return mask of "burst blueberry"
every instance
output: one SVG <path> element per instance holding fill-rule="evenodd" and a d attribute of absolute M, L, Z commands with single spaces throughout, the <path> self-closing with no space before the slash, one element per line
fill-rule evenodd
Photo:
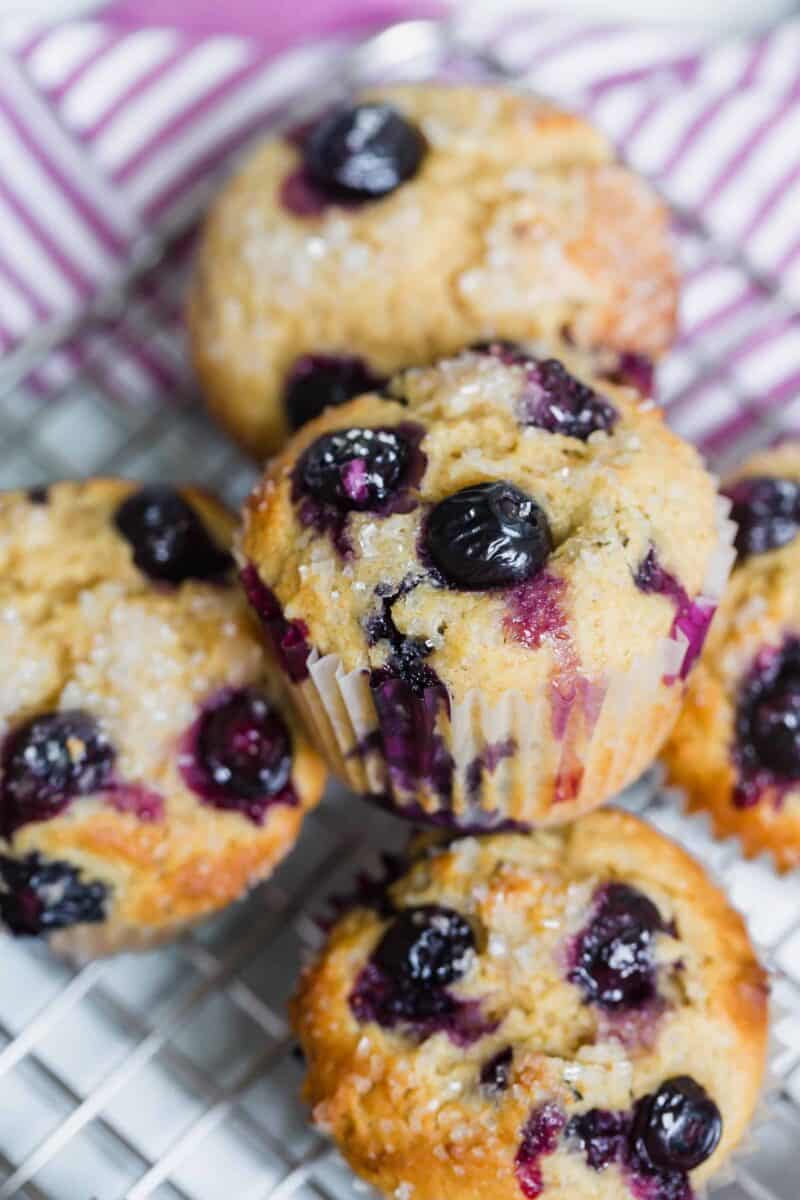
<path fill-rule="evenodd" d="M 304 453 L 298 466 L 303 489 L 319 503 L 330 505 L 341 512 L 371 510 L 383 504 L 393 496 L 402 484 L 411 456 L 409 443 L 401 433 L 392 429 L 350 428 L 322 436 L 312 443 Z"/>
<path fill-rule="evenodd" d="M 779 651 L 767 650 L 760 656 L 742 686 L 736 716 L 736 758 L 742 776 L 766 775 L 778 782 L 788 782 L 800 778 L 800 639 L 789 639 Z"/>
<path fill-rule="evenodd" d="M 225 692 L 210 704 L 190 733 L 188 750 L 182 762 L 182 772 L 188 785 L 214 807 L 241 812 L 257 823 L 262 822 L 267 807 L 274 802 L 293 802 L 293 793 L 289 790 L 292 759 L 290 739 L 284 722 L 271 705 L 267 697 L 254 687 L 237 691 Z"/>
<path fill-rule="evenodd" d="M 719 1144 L 722 1132 L 722 1118 L 717 1105 L 700 1085 L 689 1076 L 678 1076 L 666 1080 L 655 1093 L 640 1099 L 635 1110 L 633 1128 L 634 1151 L 640 1157 L 645 1157 L 658 1168 L 689 1172 L 709 1159 Z"/>
<path fill-rule="evenodd" d="M 501 1050 L 485 1063 L 481 1069 L 480 1076 L 480 1086 L 490 1094 L 497 1095 L 507 1090 L 509 1086 L 513 1061 L 513 1049 L 510 1045 Z"/>
<path fill-rule="evenodd" d="M 101 923 L 105 918 L 108 889 L 101 881 L 84 881 L 78 869 L 63 861 L 42 859 L 36 852 L 21 860 L 0 856 L 0 920 L 16 936 L 33 936 L 84 923 Z"/>
<path fill-rule="evenodd" d="M 306 137 L 303 149 L 305 166 L 315 183 L 329 193 L 347 198 L 376 199 L 391 193 L 417 173 L 425 155 L 426 141 L 420 130 L 390 104 L 364 103 L 357 105 L 340 107 L 322 117 Z"/>
<path fill-rule="evenodd" d="M 114 749 L 93 718 L 79 709 L 41 714 L 28 720 L 9 734 L 2 754 L 2 776 L 0 784 L 0 832 L 9 839 L 17 829 L 31 822 L 43 821 L 57 816 L 77 797 L 100 791 L 110 783 L 115 759 Z"/>
<path fill-rule="evenodd" d="M 295 431 L 319 415 L 325 408 L 339 405 L 354 397 L 372 390 L 382 385 L 383 380 L 369 369 L 363 359 L 353 356 L 326 354 L 304 355 L 296 360 L 287 378 L 284 395 L 284 402 L 290 427 Z"/>
<path fill-rule="evenodd" d="M 618 419 L 618 411 L 610 401 L 567 371 L 561 362 L 555 359 L 534 361 L 526 368 L 527 382 L 520 404 L 520 418 L 523 424 L 540 428 L 552 433 L 585 441 L 595 432 L 611 433 Z"/>
<path fill-rule="evenodd" d="M 531 578 L 542 569 L 553 547 L 552 537 L 546 515 L 534 499 L 508 481 L 482 483 L 465 488 L 441 501 L 430 513 L 425 528 L 425 544 L 431 559 L 449 584 L 467 590 L 482 590 L 519 584 Z"/>
<path fill-rule="evenodd" d="M 147 486 L 133 493 L 119 507 L 115 515 L 115 525 L 131 546 L 135 565 L 150 578 L 160 582 L 178 584 L 189 579 L 212 581 L 224 576 L 234 564 L 231 555 L 216 544 L 196 512 L 176 490 L 161 486 Z"/>
<path fill-rule="evenodd" d="M 743 479 L 729 487 L 725 493 L 733 502 L 731 516 L 738 526 L 735 544 L 740 560 L 785 546 L 795 538 L 800 528 L 800 481 L 773 477 L 753 477 Z"/>
<path fill-rule="evenodd" d="M 373 963 L 392 980 L 405 987 L 417 990 L 443 988 L 461 979 L 469 969 L 475 949 L 475 937 L 469 922 L 457 911 L 436 905 L 427 905 L 403 910 L 392 923 L 376 949 L 373 958 Z"/>
<path fill-rule="evenodd" d="M 567 978 L 581 989 L 587 1001 L 610 1011 L 629 1011 L 642 1007 L 656 997 L 656 971 L 653 953 L 656 934 L 665 928 L 658 909 L 649 898 L 634 888 L 622 883 L 611 883 L 602 888 L 597 895 L 595 912 L 590 923 L 576 938 L 571 951 L 571 967 Z"/>

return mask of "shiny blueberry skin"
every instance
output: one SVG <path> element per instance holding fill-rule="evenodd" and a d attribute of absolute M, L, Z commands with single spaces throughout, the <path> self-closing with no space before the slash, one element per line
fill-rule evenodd
<path fill-rule="evenodd" d="M 733 503 L 731 516 L 738 526 L 735 544 L 740 560 L 784 546 L 793 540 L 800 529 L 800 481 L 773 477 L 752 477 L 738 481 L 724 491 Z"/>
<path fill-rule="evenodd" d="M 443 988 L 461 979 L 469 968 L 475 949 L 475 937 L 470 924 L 458 912 L 441 906 L 426 905 L 402 910 L 389 927 L 373 954 L 373 963 L 390 978 L 406 987 L 416 989 Z"/>
<path fill-rule="evenodd" d="M 552 537 L 545 513 L 533 499 L 509 482 L 501 481 L 467 487 L 443 500 L 433 508 L 427 519 L 424 535 L 426 549 L 433 563 L 449 584 L 464 590 L 482 590 L 519 584 L 531 578 L 542 569 L 553 547 Z"/>
<path fill-rule="evenodd" d="M 322 117 L 306 137 L 303 149 L 305 167 L 316 184 L 331 194 L 362 199 L 376 199 L 391 193 L 416 174 L 426 153 L 426 141 L 420 130 L 391 105 L 380 103 L 364 103 L 358 105 L 340 107 Z"/>
<path fill-rule="evenodd" d="M 105 918 L 107 887 L 101 881 L 83 882 L 77 868 L 63 861 L 46 861 L 37 852 L 19 860 L 0 855 L 0 919 L 14 936 L 35 936 L 82 923 L 101 923 Z"/>
<path fill-rule="evenodd" d="M 523 423 L 563 436 L 585 441 L 594 433 L 599 431 L 611 433 L 618 419 L 618 411 L 610 401 L 569 373 L 560 361 L 554 359 L 535 361 L 527 369 L 528 383 L 523 397 L 520 416 Z"/>
<path fill-rule="evenodd" d="M 632 1134 L 636 1153 L 645 1155 L 658 1168 L 688 1172 L 704 1163 L 717 1148 L 722 1135 L 722 1119 L 718 1107 L 701 1086 L 689 1076 L 677 1076 L 665 1081 L 655 1093 L 641 1099 L 636 1105 Z"/>
<path fill-rule="evenodd" d="M 341 512 L 368 511 L 385 503 L 400 487 L 404 479 L 411 455 L 409 443 L 401 433 L 392 429 L 351 428 L 324 435 L 312 443 L 304 453 L 298 465 L 299 475 L 303 490 L 319 503 L 330 505 Z"/>
<path fill-rule="evenodd" d="M 595 912 L 589 925 L 577 936 L 571 949 L 571 967 L 568 977 L 571 982 L 581 988 L 587 1001 L 603 1009 L 618 1012 L 638 1009 L 656 998 L 656 970 L 653 955 L 653 944 L 656 934 L 665 928 L 657 907 L 643 893 L 623 883 L 613 883 L 601 888 L 596 898 Z"/>
<path fill-rule="evenodd" d="M 14 729 L 7 737 L 2 757 L 2 778 L 0 782 L 0 830 L 7 839 L 23 825 L 56 817 L 74 798 L 102 790 L 111 780 L 115 757 L 114 749 L 91 716 L 79 710 L 40 714 Z"/>
<path fill-rule="evenodd" d="M 133 493 L 117 509 L 114 520 L 118 530 L 131 546 L 135 565 L 150 578 L 163 583 L 178 584 L 188 579 L 208 581 L 217 580 L 228 572 L 234 563 L 231 556 L 214 542 L 197 513 L 175 489 L 159 486 L 147 486 Z"/>
<path fill-rule="evenodd" d="M 320 414 L 325 408 L 339 405 L 356 396 L 372 391 L 383 384 L 384 380 L 369 369 L 363 359 L 353 356 L 326 354 L 308 354 L 297 359 L 287 377 L 284 394 L 284 403 L 291 430 L 297 430 Z"/>
<path fill-rule="evenodd" d="M 274 803 L 294 803 L 294 795 L 290 787 L 292 756 L 290 737 L 283 720 L 274 710 L 267 696 L 252 687 L 236 691 L 225 691 L 210 703 L 189 734 L 187 751 L 180 765 L 186 783 L 207 802 L 217 808 L 241 812 L 257 824 L 262 822 L 267 808 Z"/>
<path fill-rule="evenodd" d="M 768 648 L 761 652 L 741 685 L 736 715 L 734 755 L 740 778 L 737 802 L 744 806 L 759 799 L 761 791 L 773 784 L 786 785 L 800 779 L 800 639 L 791 638 L 779 649 Z"/>

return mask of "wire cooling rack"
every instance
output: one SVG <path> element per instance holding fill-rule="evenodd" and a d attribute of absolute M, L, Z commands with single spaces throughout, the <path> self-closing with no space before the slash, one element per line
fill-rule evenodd
<path fill-rule="evenodd" d="M 5 938 L 0 946 L 0 1200 L 145 1200 L 289 1200 L 350 1200 L 362 1190 L 330 1148 L 311 1130 L 297 1098 L 302 1071 L 285 1022 L 285 1005 L 302 959 L 320 937 L 312 915 L 381 849 L 400 845 L 407 835 L 399 823 L 352 800 L 334 786 L 320 809 L 307 820 L 299 847 L 275 877 L 252 896 L 171 948 L 73 968 L 55 959 L 40 945 Z M 141 479 L 201 479 L 236 505 L 252 484 L 254 472 L 194 403 L 185 363 L 179 320 L 192 228 L 206 195 L 198 192 L 156 237 L 135 247 L 124 284 L 100 298 L 88 317 L 48 327 L 0 366 L 0 487 L 26 486 L 65 476 L 110 473 Z M 686 819 L 652 776 L 630 791 L 623 801 L 689 847 L 722 881 L 735 905 L 747 915 L 753 937 L 774 970 L 779 1012 L 769 1113 L 717 1192 L 719 1200 L 796 1200 L 800 1113 L 800 874 L 779 881 L 765 862 L 744 863 L 734 844 L 714 842 L 702 821 Z M 792 426 L 797 405 L 788 402 L 768 421 L 728 372 L 724 339 L 685 345 L 661 384 L 674 411 L 699 388 L 712 388 L 743 415 L 740 437 L 720 449 L 718 460 L 774 437 L 777 428 Z M 316 101 L 365 77 L 393 72 L 423 75 L 441 67 L 453 49 L 441 27 L 419 21 L 393 27 L 360 47 L 319 90 Z M 732 249 L 713 243 L 695 220 L 678 214 L 687 268 L 707 259 L 747 272 Z M 766 311 L 785 305 L 777 285 L 747 273 Z M 500 61 L 470 51 L 471 69 L 508 74 Z"/>

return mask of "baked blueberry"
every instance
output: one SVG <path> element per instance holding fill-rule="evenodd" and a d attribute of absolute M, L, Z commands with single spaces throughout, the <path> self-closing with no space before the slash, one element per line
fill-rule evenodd
<path fill-rule="evenodd" d="M 349 399 L 379 387 L 384 381 L 369 369 L 363 359 L 353 356 L 327 354 L 303 355 L 296 360 L 288 375 L 285 388 L 284 399 L 289 425 L 295 431 L 320 414 L 327 407 L 340 405 Z"/>
<path fill-rule="evenodd" d="M 115 757 L 114 749 L 93 718 L 80 710 L 40 714 L 12 730 L 7 737 L 2 757 L 2 778 L 0 782 L 0 831 L 9 839 L 17 829 L 31 822 L 46 820 L 59 815 L 75 797 L 99 791 L 110 783 Z"/>
<path fill-rule="evenodd" d="M 482 590 L 519 584 L 529 579 L 542 569 L 553 547 L 547 516 L 534 499 L 508 481 L 482 483 L 465 488 L 441 501 L 430 513 L 425 528 L 425 544 L 430 557 L 447 582 L 464 590 Z"/>
<path fill-rule="evenodd" d="M 656 994 L 656 970 L 653 954 L 653 945 L 656 934 L 665 928 L 657 907 L 644 894 L 627 884 L 612 883 L 601 888 L 596 898 L 595 909 L 591 922 L 576 938 L 571 949 L 572 963 L 568 979 L 582 990 L 587 1001 L 605 1009 L 615 1011 L 637 1009 L 654 999 Z"/>
<path fill-rule="evenodd" d="M 135 565 L 152 579 L 172 584 L 178 584 L 188 579 L 209 581 L 223 576 L 233 565 L 232 557 L 215 543 L 195 510 L 172 488 L 156 485 L 144 487 L 130 495 L 118 508 L 115 515 L 115 526 L 130 544 Z"/>
<path fill-rule="evenodd" d="M 513 1050 L 512 1046 L 507 1046 L 496 1054 L 483 1065 L 480 1074 L 480 1086 L 491 1093 L 498 1094 L 506 1090 L 509 1085 L 513 1060 Z"/>
<path fill-rule="evenodd" d="M 701 1165 L 712 1155 L 719 1143 L 722 1132 L 722 1119 L 718 1107 L 701 1086 L 689 1076 L 676 1076 L 665 1081 L 656 1092 L 641 1099 L 636 1106 L 632 1133 L 636 1153 L 645 1155 L 657 1167 L 670 1170 L 690 1171 Z"/>
<path fill-rule="evenodd" d="M 392 192 L 416 174 L 425 155 L 426 143 L 421 131 L 390 104 L 366 103 L 340 107 L 322 117 L 307 136 L 304 146 L 304 164 L 316 184 L 328 191 L 365 199 L 378 198 Z"/>
<path fill-rule="evenodd" d="M 268 806 L 276 801 L 293 802 L 292 793 L 288 790 L 292 761 L 291 745 L 285 724 L 263 693 L 253 687 L 222 694 L 208 706 L 191 732 L 189 749 L 182 763 L 183 775 L 190 787 L 215 807 L 243 812 L 256 823 L 260 823 Z"/>
<path fill-rule="evenodd" d="M 521 401 L 520 417 L 523 423 L 560 435 L 586 441 L 592 433 L 599 431 L 608 433 L 613 430 L 619 415 L 613 404 L 591 387 L 575 377 L 556 359 L 531 361 L 527 367 L 527 385 Z"/>
<path fill-rule="evenodd" d="M 394 982 L 415 990 L 443 988 L 461 979 L 469 969 L 475 949 L 475 936 L 469 923 L 456 911 L 438 905 L 427 905 L 405 909 L 394 920 L 376 948 L 372 962 Z"/>
<path fill-rule="evenodd" d="M 0 855 L 0 920 L 15 936 L 34 936 L 83 923 L 101 923 L 105 918 L 107 887 L 99 881 L 83 882 L 77 868 L 63 861 L 45 861 L 35 852 L 20 860 Z"/>
<path fill-rule="evenodd" d="M 780 782 L 800 779 L 800 639 L 789 639 L 779 651 L 762 651 L 742 686 L 737 709 L 735 756 L 744 775 L 766 772 Z"/>
<path fill-rule="evenodd" d="M 584 1154 L 588 1165 L 593 1169 L 599 1171 L 605 1170 L 611 1163 L 620 1161 L 625 1153 L 630 1133 L 630 1118 L 628 1113 L 594 1108 L 571 1119 L 566 1129 L 566 1137 L 578 1143 Z"/>
<path fill-rule="evenodd" d="M 800 528 L 800 482 L 796 480 L 765 476 L 745 478 L 729 486 L 724 492 L 732 502 L 731 516 L 738 526 L 735 545 L 740 559 L 782 547 L 794 539 Z"/>
<path fill-rule="evenodd" d="M 411 449 L 405 437 L 395 429 L 374 429 L 353 428 L 324 435 L 312 443 L 304 453 L 298 465 L 302 488 L 319 503 L 327 504 L 342 512 L 371 510 L 387 501 L 401 486 L 411 455 Z"/>

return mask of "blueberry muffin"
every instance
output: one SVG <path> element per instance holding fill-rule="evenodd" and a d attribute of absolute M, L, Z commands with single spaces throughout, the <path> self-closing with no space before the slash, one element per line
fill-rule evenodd
<path fill-rule="evenodd" d="M 692 810 L 708 812 L 719 836 L 737 835 L 749 856 L 768 851 L 782 870 L 800 865 L 800 535 L 800 443 L 794 441 L 753 457 L 727 486 L 737 527 L 737 564 L 704 653 L 688 689 L 685 706 L 665 754 L 670 779 L 684 789 Z"/>
<path fill-rule="evenodd" d="M 653 359 L 667 349 L 675 328 L 676 274 L 668 242 L 665 210 L 644 183 L 617 163 L 606 140 L 581 118 L 554 108 L 540 99 L 498 88 L 425 83 L 374 89 L 287 136 L 269 138 L 227 187 L 209 216 L 189 300 L 188 321 L 194 360 L 211 409 L 236 438 L 257 456 L 272 452 L 320 409 L 362 393 L 401 367 L 430 361 L 482 339 L 568 336 L 580 344 Z"/>
<path fill-rule="evenodd" d="M 739 1143 L 756 1105 L 764 1068 L 767 1032 L 767 985 L 742 922 L 699 867 L 680 848 L 627 813 L 607 809 L 559 830 L 464 837 L 416 856 L 396 883 L 338 920 L 322 953 L 304 975 L 290 1012 L 309 1067 L 304 1091 L 319 1128 L 331 1135 L 354 1170 L 388 1196 L 427 1200 L 491 1197 L 501 1200 L 691 1200 Z"/>
<path fill-rule="evenodd" d="M 152 944 L 239 897 L 289 852 L 305 814 L 319 799 L 325 771 L 303 735 L 267 662 L 235 575 L 230 549 L 234 520 L 216 500 L 199 490 L 150 487 L 106 479 L 0 495 L 0 924 L 13 935 L 46 935 L 58 949 L 81 956 Z"/>
<path fill-rule="evenodd" d="M 657 408 L 634 391 L 578 374 L 579 366 L 565 348 L 560 359 L 534 359 L 508 343 L 492 345 L 399 375 L 384 394 L 371 393 L 328 411 L 300 431 L 267 470 L 244 512 L 244 583 L 297 699 L 334 769 L 358 792 L 374 796 L 409 817 L 461 828 L 489 828 L 508 821 L 525 824 L 562 823 L 608 799 L 650 764 L 677 716 L 684 679 L 698 653 L 730 562 L 730 546 L 721 546 L 715 487 L 695 451 L 667 429 Z"/>

